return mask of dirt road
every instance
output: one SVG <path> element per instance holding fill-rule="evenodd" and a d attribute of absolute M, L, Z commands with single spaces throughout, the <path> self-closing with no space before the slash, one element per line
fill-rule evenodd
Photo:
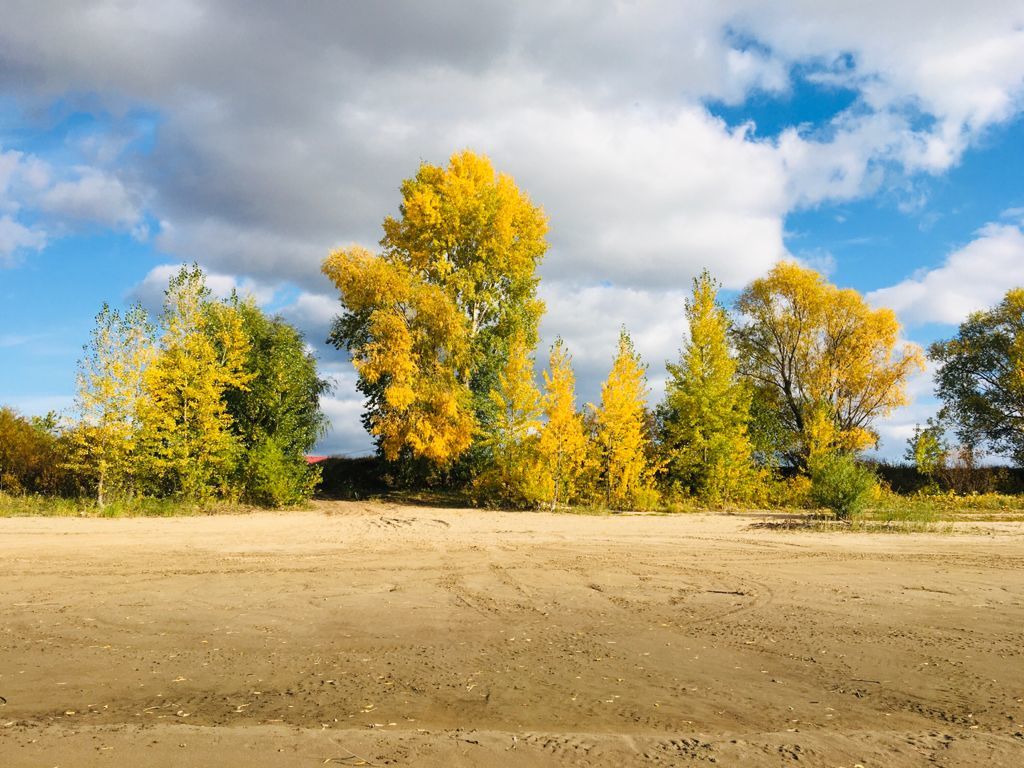
<path fill-rule="evenodd" d="M 1024 766 L 1024 526 L 990 524 L 967 533 L 907 535 L 783 532 L 750 529 L 755 517 L 710 515 L 601 517 L 409 508 L 375 504 L 322 503 L 313 512 L 171 519 L 1 519 L 0 540 L 0 766 L 454 766 L 676 766 Z"/>

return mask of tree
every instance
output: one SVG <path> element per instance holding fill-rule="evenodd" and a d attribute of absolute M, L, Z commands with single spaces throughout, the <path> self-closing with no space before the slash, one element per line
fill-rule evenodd
<path fill-rule="evenodd" d="M 320 396 L 328 390 L 328 383 L 319 377 L 314 356 L 307 350 L 302 334 L 282 319 L 269 317 L 252 302 L 233 298 L 226 311 L 214 316 L 221 321 L 229 319 L 232 312 L 239 316 L 243 333 L 248 343 L 242 367 L 247 382 L 244 386 L 234 385 L 224 390 L 226 408 L 242 450 L 242 458 L 237 468 L 235 485 L 246 500 L 266 507 L 298 503 L 311 495 L 319 476 L 318 470 L 307 463 L 305 456 L 323 434 L 326 422 L 319 403 Z M 225 335 L 216 328 L 213 339 L 234 338 L 230 331 Z"/>
<path fill-rule="evenodd" d="M 915 425 L 913 435 L 908 439 L 908 443 L 904 458 L 915 466 L 920 475 L 932 481 L 936 480 L 945 467 L 950 448 L 945 440 L 943 425 L 939 421 L 929 418 L 923 428 L 919 424 Z"/>
<path fill-rule="evenodd" d="M 138 471 L 136 449 L 140 426 L 139 419 L 144 391 L 144 373 L 155 353 L 154 330 L 147 314 L 138 304 L 122 314 L 105 303 L 96 318 L 90 341 L 84 348 L 85 356 L 79 361 L 77 405 L 81 421 L 69 434 L 76 449 L 75 464 L 94 476 L 97 502 L 102 508 L 109 494 L 131 493 L 135 488 Z"/>
<path fill-rule="evenodd" d="M 653 484 L 654 473 L 649 461 L 650 445 L 647 425 L 646 398 L 647 394 L 645 369 L 626 330 L 621 329 L 617 351 L 609 376 L 602 386 L 601 406 L 594 409 L 606 504 L 615 509 L 625 509 L 653 506 L 657 497 Z"/>
<path fill-rule="evenodd" d="M 212 496 L 230 494 L 230 478 L 240 451 L 239 441 L 231 428 L 232 420 L 225 401 L 227 389 L 245 389 L 252 377 L 242 368 L 249 350 L 240 315 L 224 304 L 211 301 L 202 271 L 195 265 L 182 269 L 169 283 L 160 320 L 162 333 L 155 358 L 145 371 L 143 386 L 141 446 L 158 495 L 170 495 L 189 500 L 203 500 Z"/>
<path fill-rule="evenodd" d="M 483 485 L 496 499 L 515 506 L 526 507 L 536 503 L 540 485 L 537 479 L 537 432 L 540 426 L 540 395 L 534 383 L 534 362 L 522 333 L 511 338 L 508 357 L 498 377 L 497 387 L 489 392 L 494 409 L 493 427 L 484 444 L 492 451 L 493 467 L 482 475 Z"/>
<path fill-rule="evenodd" d="M 359 388 L 368 399 L 363 424 L 377 439 L 379 450 L 388 461 L 396 461 L 405 454 L 428 460 L 438 466 L 447 466 L 470 447 L 476 425 L 471 406 L 472 396 L 464 377 L 469 355 L 467 322 L 440 287 L 417 279 L 405 264 L 389 262 L 359 247 L 335 252 L 324 263 L 323 270 L 339 289 L 347 311 L 337 320 L 330 341 L 348 349 L 359 379 Z"/>
<path fill-rule="evenodd" d="M 546 249 L 547 218 L 506 174 L 496 174 L 488 158 L 466 151 L 453 155 L 446 169 L 425 163 L 403 184 L 399 218 L 386 217 L 380 257 L 355 247 L 332 253 L 323 268 L 338 288 L 345 311 L 336 323 L 330 341 L 359 361 L 360 389 L 368 397 L 367 423 L 383 454 L 397 459 L 403 448 L 415 457 L 425 457 L 439 465 L 449 464 L 469 450 L 472 440 L 461 440 L 466 422 L 485 442 L 497 413 L 489 393 L 495 388 L 513 337 L 520 333 L 531 349 L 537 342 L 537 326 L 544 306 L 536 297 L 536 268 Z M 412 425 L 426 410 L 443 418 L 441 449 L 432 451 L 416 444 Z M 395 407 L 382 393 L 394 387 L 392 380 L 423 384 L 435 400 L 448 390 L 454 397 L 432 406 L 425 403 L 426 390 L 409 387 L 407 402 Z M 364 361 L 378 354 L 373 346 L 384 344 L 394 361 L 376 371 Z M 427 304 L 433 320 L 421 326 L 412 300 Z"/>
<path fill-rule="evenodd" d="M 755 400 L 760 400 L 755 412 L 774 416 L 778 423 L 758 429 L 760 434 L 774 437 L 775 443 L 770 449 L 789 463 L 806 468 L 810 448 L 807 429 L 811 413 L 826 411 L 835 424 L 837 442 L 843 451 L 856 451 L 878 442 L 872 423 L 906 401 L 905 384 L 911 372 L 924 368 L 920 351 L 914 344 L 898 345 L 900 326 L 890 309 L 872 309 L 856 291 L 838 288 L 826 282 L 820 274 L 791 262 L 783 262 L 746 288 L 736 302 L 744 321 L 734 329 L 741 374 L 753 384 Z"/>
<path fill-rule="evenodd" d="M 579 482 L 586 469 L 590 447 L 581 416 L 576 410 L 575 391 L 575 379 L 570 355 L 561 339 L 557 339 L 551 349 L 549 360 L 549 371 L 544 372 L 545 390 L 542 402 L 545 423 L 539 434 L 538 451 L 547 498 L 553 510 L 560 503 L 569 503 L 578 497 Z"/>
<path fill-rule="evenodd" d="M 717 285 L 705 270 L 693 283 L 693 293 L 685 307 L 689 328 L 689 338 L 682 351 L 679 364 L 667 364 L 669 376 L 661 417 L 667 464 L 667 477 L 707 503 L 741 499 L 750 494 L 756 479 L 751 443 L 747 431 L 750 415 L 750 391 L 737 377 L 737 364 L 730 351 L 728 338 L 729 322 L 726 313 L 717 303 Z"/>
<path fill-rule="evenodd" d="M 936 393 L 943 402 L 945 411 L 955 423 L 960 441 L 968 446 L 984 446 L 994 453 L 1009 456 L 1017 466 L 1024 466 L 1024 288 L 1009 290 L 998 305 L 989 310 L 972 313 L 960 326 L 954 339 L 934 343 L 929 349 L 929 357 L 937 363 Z"/>
<path fill-rule="evenodd" d="M 0 492 L 14 495 L 26 493 L 50 493 L 58 490 L 61 479 L 59 468 L 61 458 L 57 437 L 47 426 L 44 420 L 24 418 L 10 407 L 0 407 Z"/>

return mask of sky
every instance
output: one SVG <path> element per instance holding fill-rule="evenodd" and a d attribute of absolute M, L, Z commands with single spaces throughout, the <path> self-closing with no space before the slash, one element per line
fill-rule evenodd
<path fill-rule="evenodd" d="M 370 452 L 353 371 L 344 354 L 324 344 L 339 298 L 318 267 L 330 250 L 352 244 L 376 247 L 384 216 L 397 214 L 400 184 L 423 162 L 441 164 L 464 147 L 486 154 L 548 213 L 550 248 L 541 267 L 542 351 L 561 335 L 575 357 L 580 402 L 596 401 L 622 324 L 629 329 L 648 367 L 653 403 L 684 340 L 683 302 L 693 276 L 706 267 L 722 282 L 726 301 L 781 259 L 797 259 L 899 314 L 905 339 L 923 345 L 951 335 L 969 312 L 993 305 L 1011 286 L 1024 285 L 1024 3 L 986 0 L 971 4 L 939 0 L 575 2 L 271 2 L 228 0 L 49 2 L 5 0 L 0 35 L 0 401 L 28 414 L 73 410 L 76 364 L 101 304 L 159 307 L 167 277 L 183 263 L 199 262 L 218 295 L 237 289 L 302 329 L 334 388 L 322 405 L 332 425 L 318 451 L 354 455 Z M 908 384 L 913 403 L 877 423 L 883 457 L 899 458 L 914 425 L 936 411 L 931 370 Z"/>

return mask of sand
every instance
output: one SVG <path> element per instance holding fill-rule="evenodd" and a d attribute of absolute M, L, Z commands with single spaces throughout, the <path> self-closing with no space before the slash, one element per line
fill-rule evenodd
<path fill-rule="evenodd" d="M 0 519 L 0 766 L 56 766 L 624 766 L 1024 766 L 1024 524 L 977 524 L 950 533 L 896 534 L 760 530 L 752 527 L 760 515 L 584 516 L 400 507 L 380 504 L 323 502 L 310 512 L 167 519 Z"/>

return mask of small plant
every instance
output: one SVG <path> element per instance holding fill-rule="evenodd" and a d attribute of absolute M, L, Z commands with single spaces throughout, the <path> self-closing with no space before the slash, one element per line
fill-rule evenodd
<path fill-rule="evenodd" d="M 819 506 L 830 509 L 838 519 L 847 520 L 864 511 L 871 502 L 876 493 L 877 485 L 877 478 L 873 471 L 857 462 L 852 454 L 844 452 L 829 452 L 812 460 L 810 468 L 812 501 Z"/>

